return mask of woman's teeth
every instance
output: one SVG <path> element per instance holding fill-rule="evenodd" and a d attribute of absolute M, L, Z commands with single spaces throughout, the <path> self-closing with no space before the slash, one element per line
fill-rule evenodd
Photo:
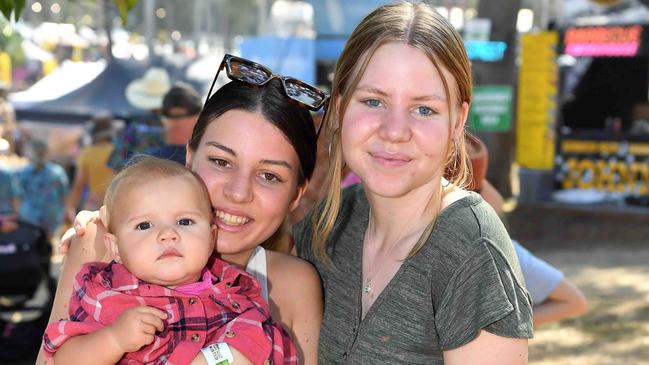
<path fill-rule="evenodd" d="M 250 221 L 249 220 L 249 219 L 245 217 L 232 215 L 221 211 L 217 211 L 216 214 L 219 220 L 229 225 L 242 225 Z"/>

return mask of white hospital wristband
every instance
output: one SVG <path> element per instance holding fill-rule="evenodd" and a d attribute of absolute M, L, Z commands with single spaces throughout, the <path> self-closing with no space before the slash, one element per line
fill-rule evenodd
<path fill-rule="evenodd" d="M 228 365 L 233 362 L 234 358 L 231 352 L 227 343 L 216 343 L 200 350 L 207 361 L 208 365 Z"/>

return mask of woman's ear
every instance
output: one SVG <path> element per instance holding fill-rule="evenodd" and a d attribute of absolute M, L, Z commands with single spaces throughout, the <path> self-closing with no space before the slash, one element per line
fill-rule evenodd
<path fill-rule="evenodd" d="M 455 123 L 455 127 L 453 133 L 455 139 L 458 140 L 462 137 L 468 116 L 469 110 L 469 105 L 465 100 L 460 107 L 457 114 Z"/>
<path fill-rule="evenodd" d="M 302 186 L 298 187 L 297 192 L 295 197 L 291 202 L 289 207 L 289 211 L 291 212 L 295 210 L 299 205 L 302 197 L 306 192 L 308 188 L 310 182 L 306 181 Z"/>

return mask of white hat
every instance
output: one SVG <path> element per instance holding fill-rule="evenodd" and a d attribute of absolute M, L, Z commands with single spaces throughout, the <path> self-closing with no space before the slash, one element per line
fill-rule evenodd
<path fill-rule="evenodd" d="M 125 91 L 127 100 L 134 106 L 140 109 L 150 110 L 160 108 L 162 104 L 162 99 L 171 87 L 170 77 L 165 69 L 153 67 L 147 70 L 143 77 L 135 80 L 128 84 Z"/>

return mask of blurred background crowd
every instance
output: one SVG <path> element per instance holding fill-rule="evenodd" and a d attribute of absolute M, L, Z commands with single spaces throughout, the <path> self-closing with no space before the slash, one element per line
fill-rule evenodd
<path fill-rule="evenodd" d="M 268 66 L 276 73 L 293 76 L 328 90 L 335 62 L 350 32 L 366 14 L 386 0 L 202 0 L 184 1 L 162 0 L 29 0 L 22 2 L 2 2 L 0 23 L 0 282 L 0 365 L 32 360 L 49 306 L 57 259 L 52 249 L 79 209 L 98 209 L 109 180 L 133 153 L 145 152 L 184 163 L 184 147 L 224 53 L 240 55 Z M 589 297 L 590 313 L 543 327 L 531 344 L 531 364 L 649 364 L 649 287 L 648 250 L 644 247 L 649 226 L 649 0 L 430 0 L 462 34 L 473 68 L 475 89 L 467 128 L 484 142 L 489 169 L 484 172 L 490 188 L 503 197 L 501 206 L 512 236 L 561 269 Z M 217 83 L 227 83 L 225 75 Z"/>

